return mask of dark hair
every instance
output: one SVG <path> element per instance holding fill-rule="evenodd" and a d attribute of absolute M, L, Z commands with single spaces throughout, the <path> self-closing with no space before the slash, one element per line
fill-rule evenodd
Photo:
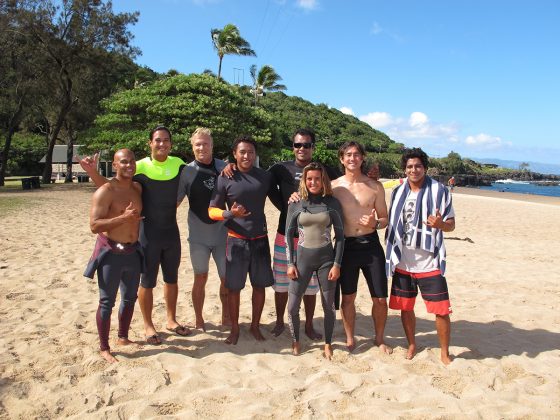
<path fill-rule="evenodd" d="M 420 159 L 425 169 L 427 170 L 429 165 L 429 159 L 427 154 L 420 148 L 406 148 L 403 153 L 401 160 L 401 169 L 405 170 L 409 159 L 417 158 Z"/>
<path fill-rule="evenodd" d="M 352 147 L 356 147 L 362 156 L 363 157 L 363 161 L 361 165 L 361 170 L 364 174 L 366 171 L 367 164 L 365 159 L 366 155 L 366 151 L 363 145 L 357 142 L 353 141 L 347 141 L 340 146 L 338 150 L 338 155 L 339 159 L 342 159 L 346 150 Z"/>
<path fill-rule="evenodd" d="M 312 130 L 304 128 L 298 128 L 294 133 L 292 137 L 292 141 L 294 141 L 294 140 L 297 135 L 306 136 L 307 136 L 311 138 L 311 143 L 314 144 L 315 144 L 315 134 Z"/>
<path fill-rule="evenodd" d="M 171 133 L 169 129 L 163 125 L 159 125 L 150 131 L 150 141 L 153 140 L 153 136 L 155 132 L 162 130 L 166 131 L 168 134 L 171 141 L 171 137 L 172 139 Z"/>
<path fill-rule="evenodd" d="M 257 148 L 257 143 L 250 136 L 246 135 L 242 135 L 235 139 L 232 145 L 232 151 L 234 151 L 235 152 L 239 144 L 243 142 L 246 143 L 252 144 L 256 152 Z"/>

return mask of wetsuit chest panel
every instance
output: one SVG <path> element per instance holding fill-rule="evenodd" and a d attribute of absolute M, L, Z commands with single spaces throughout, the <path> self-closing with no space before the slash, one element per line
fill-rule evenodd
<path fill-rule="evenodd" d="M 153 239 L 153 235 L 162 236 L 168 235 L 170 231 L 179 233 L 176 219 L 177 193 L 181 169 L 184 167 L 184 162 L 180 158 L 169 157 L 165 162 L 156 164 L 149 157 L 137 162 L 137 170 L 134 179 L 142 185 L 142 192 L 143 208 L 142 215 L 144 216 L 143 227 L 144 232 Z"/>
<path fill-rule="evenodd" d="M 267 234 L 267 225 L 264 210 L 265 201 L 272 184 L 272 177 L 270 173 L 259 168 L 252 168 L 250 171 L 245 173 L 237 171 L 232 179 L 228 179 L 224 177 L 219 177 L 216 191 L 217 195 L 221 197 L 211 201 L 210 206 L 214 206 L 221 207 L 222 203 L 218 202 L 224 199 L 230 209 L 235 202 L 244 206 L 247 211 L 251 213 L 248 217 L 231 219 L 226 222 L 226 226 L 234 232 L 247 238 L 253 238 L 265 235 Z"/>
<path fill-rule="evenodd" d="M 217 222 L 209 218 L 208 213 L 208 204 L 210 201 L 218 174 L 218 172 L 214 165 L 205 165 L 198 162 L 194 162 L 198 167 L 197 174 L 190 187 L 190 193 L 188 197 L 190 211 L 194 212 L 201 221 L 207 224 L 213 224 Z"/>

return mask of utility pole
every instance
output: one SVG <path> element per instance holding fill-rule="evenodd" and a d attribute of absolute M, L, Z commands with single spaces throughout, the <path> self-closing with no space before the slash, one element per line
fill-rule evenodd
<path fill-rule="evenodd" d="M 240 68 L 233 68 L 234 74 L 234 84 L 239 85 L 244 85 L 244 69 Z M 240 82 L 241 80 L 241 84 Z"/>

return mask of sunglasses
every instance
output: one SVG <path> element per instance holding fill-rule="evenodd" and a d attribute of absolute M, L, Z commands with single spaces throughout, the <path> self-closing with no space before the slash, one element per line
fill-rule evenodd
<path fill-rule="evenodd" d="M 293 147 L 297 149 L 301 148 L 308 149 L 312 148 L 312 143 L 293 143 Z"/>

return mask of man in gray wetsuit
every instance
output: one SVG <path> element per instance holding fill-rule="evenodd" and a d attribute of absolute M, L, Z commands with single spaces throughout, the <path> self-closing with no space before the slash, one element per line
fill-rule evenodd
<path fill-rule="evenodd" d="M 320 289 L 324 314 L 325 347 L 324 354 L 327 359 L 332 359 L 332 336 L 336 317 L 334 304 L 336 281 L 339 276 L 344 244 L 344 231 L 342 219 L 342 209 L 337 199 L 332 196 L 332 190 L 327 172 L 321 164 L 311 163 L 304 168 L 299 190 L 302 200 L 289 206 L 286 224 L 286 236 L 288 267 L 287 273 L 290 279 L 288 306 L 288 321 L 293 340 L 292 349 L 294 355 L 300 354 L 299 331 L 299 313 L 301 301 L 313 274 L 317 275 Z M 333 251 L 331 235 L 331 226 L 335 233 L 335 246 Z M 299 240 L 294 253 L 294 239 L 297 231 Z"/>
<path fill-rule="evenodd" d="M 182 171 L 179 183 L 177 199 L 178 206 L 187 195 L 189 202 L 188 222 L 190 258 L 194 274 L 194 281 L 192 289 L 192 298 L 195 315 L 195 328 L 205 330 L 204 318 L 202 314 L 205 297 L 205 287 L 208 277 L 210 255 L 214 259 L 220 279 L 220 288 L 219 293 L 222 306 L 222 325 L 230 325 L 229 314 L 227 308 L 227 290 L 224 285 L 225 279 L 225 260 L 227 231 L 223 221 L 214 221 L 208 217 L 208 205 L 218 176 L 227 163 L 213 157 L 213 141 L 210 128 L 197 128 L 191 136 L 191 144 L 195 159 Z"/>

